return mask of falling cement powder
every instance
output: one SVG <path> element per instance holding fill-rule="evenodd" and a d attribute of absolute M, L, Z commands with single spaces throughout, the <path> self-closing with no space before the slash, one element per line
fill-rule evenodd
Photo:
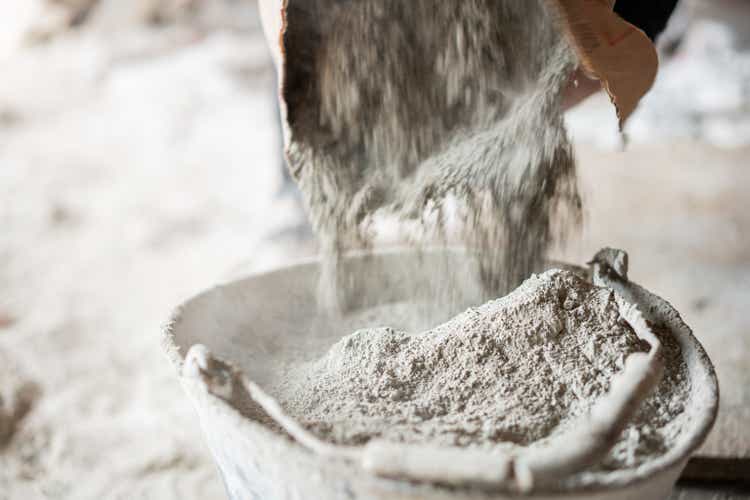
<path fill-rule="evenodd" d="M 576 59 L 561 31 L 552 2 L 541 0 L 471 0 L 449 1 L 421 0 L 313 0 L 289 3 L 285 14 L 283 99 L 285 106 L 287 152 L 291 170 L 303 193 L 324 254 L 324 295 L 337 304 L 345 278 L 337 267 L 343 250 L 370 247 L 383 220 L 399 220 L 400 238 L 420 245 L 455 240 L 478 251 L 480 276 L 488 299 L 506 293 L 540 267 L 548 247 L 563 231 L 562 219 L 578 221 L 580 211 L 573 157 L 563 124 L 560 97 Z"/>
<path fill-rule="evenodd" d="M 291 170 L 299 184 L 323 248 L 322 305 L 341 306 L 353 276 L 346 276 L 339 258 L 346 249 L 371 247 L 385 221 L 397 221 L 401 239 L 418 245 L 461 242 L 479 261 L 479 276 L 486 298 L 502 296 L 541 266 L 549 247 L 581 213 L 573 157 L 562 119 L 561 95 L 576 59 L 556 19 L 553 2 L 542 0 L 311 0 L 288 3 L 285 12 L 283 84 L 287 152 Z M 289 367 L 272 390 L 289 414 L 321 438 L 337 444 L 362 444 L 376 437 L 398 442 L 493 448 L 543 445 L 546 439 L 565 432 L 601 397 L 629 354 L 647 349 L 620 315 L 611 290 L 594 287 L 569 272 L 553 271 L 533 277 L 511 295 L 467 311 L 436 329 L 416 335 L 387 328 L 361 330 L 337 342 L 323 358 Z M 668 335 L 661 335 L 667 364 L 666 376 L 599 467 L 634 466 L 667 449 L 681 430 L 680 415 L 687 382 L 678 347 Z M 433 270 L 447 290 L 455 288 L 448 265 Z M 388 308 L 380 308 L 382 324 L 394 324 Z M 458 285 L 475 279 L 459 272 Z"/>
<path fill-rule="evenodd" d="M 649 350 L 620 315 L 612 290 L 593 286 L 570 271 L 553 270 L 532 277 L 510 295 L 469 310 L 429 332 L 414 334 L 383 328 L 361 330 L 340 340 L 322 359 L 294 366 L 273 391 L 287 411 L 320 438 L 340 444 L 362 444 L 376 437 L 398 442 L 491 448 L 540 445 L 547 438 L 569 429 L 608 389 L 612 376 L 621 370 L 628 354 Z M 684 423 L 680 418 L 689 386 L 678 346 L 669 334 L 657 332 L 663 346 L 667 372 L 653 395 L 648 399 L 601 466 L 607 468 L 634 466 L 667 450 Z M 381 310 L 387 322 L 388 310 Z"/>

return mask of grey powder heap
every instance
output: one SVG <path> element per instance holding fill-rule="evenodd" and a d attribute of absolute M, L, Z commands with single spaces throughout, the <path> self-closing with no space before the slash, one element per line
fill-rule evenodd
<path fill-rule="evenodd" d="M 541 266 L 549 247 L 581 213 L 573 156 L 563 123 L 560 98 L 575 60 L 549 0 L 309 0 L 286 3 L 282 100 L 285 106 L 287 152 L 291 171 L 300 186 L 323 249 L 323 305 L 341 306 L 350 280 L 339 263 L 342 251 L 372 246 L 384 221 L 397 224 L 400 238 L 418 246 L 459 241 L 478 258 L 480 282 L 486 298 L 502 296 Z M 377 437 L 398 442 L 492 448 L 543 445 L 546 438 L 565 432 L 601 397 L 629 354 L 647 349 L 620 315 L 611 290 L 594 287 L 570 272 L 552 271 L 529 279 L 510 295 L 469 310 L 434 330 L 415 335 L 387 328 L 362 330 L 339 341 L 319 360 L 291 366 L 272 391 L 289 414 L 322 439 L 338 444 L 359 445 Z M 674 340 L 661 334 L 667 365 L 664 378 L 600 467 L 634 466 L 668 448 L 681 428 L 679 416 L 686 389 L 685 368 Z M 444 277 L 446 291 L 475 277 L 452 273 L 448 265 L 433 272 Z M 396 305 L 390 317 L 388 307 L 379 308 L 384 326 L 391 323 L 404 304 Z"/>
<path fill-rule="evenodd" d="M 301 187 L 325 257 L 324 290 L 335 301 L 346 279 L 337 266 L 343 250 L 371 246 L 381 220 L 397 221 L 403 239 L 419 245 L 456 240 L 479 251 L 481 281 L 489 298 L 505 294 L 541 265 L 547 249 L 566 224 L 555 225 L 558 216 L 577 222 L 580 212 L 571 147 L 563 125 L 560 98 L 575 58 L 558 24 L 552 2 L 544 0 L 310 0 L 288 3 L 283 41 L 285 53 L 282 97 L 286 108 L 288 157 L 292 173 Z"/>
<path fill-rule="evenodd" d="M 467 311 L 431 331 L 415 335 L 386 328 L 361 330 L 340 340 L 322 359 L 293 367 L 274 392 L 286 410 L 320 438 L 340 444 L 362 444 L 376 437 L 398 442 L 485 447 L 531 446 L 567 429 L 607 391 L 613 375 L 622 370 L 624 359 L 631 353 L 648 349 L 621 317 L 611 289 L 595 287 L 571 272 L 555 270 L 533 276 L 508 296 Z M 688 388 L 679 349 L 669 335 L 659 335 L 664 345 L 668 374 L 621 437 L 603 467 L 633 466 L 667 449 L 681 427 L 678 417 Z"/>

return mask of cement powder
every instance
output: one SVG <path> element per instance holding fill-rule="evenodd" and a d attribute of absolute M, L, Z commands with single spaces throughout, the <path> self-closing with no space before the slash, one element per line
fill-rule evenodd
<path fill-rule="evenodd" d="M 567 227 L 563 220 L 577 221 L 581 214 L 572 151 L 563 125 L 560 96 L 576 59 L 561 32 L 552 3 L 542 0 L 472 0 L 450 1 L 418 0 L 314 0 L 289 3 L 286 14 L 284 80 L 282 94 L 286 107 L 288 160 L 305 198 L 313 225 L 321 239 L 325 263 L 323 296 L 339 305 L 343 277 L 336 266 L 341 252 L 354 248 L 369 248 L 378 237 L 380 222 L 396 220 L 398 238 L 417 245 L 456 241 L 479 251 L 479 276 L 489 298 L 503 295 L 540 267 L 548 248 Z"/>
<path fill-rule="evenodd" d="M 469 310 L 428 332 L 413 334 L 386 327 L 361 330 L 340 340 L 321 359 L 294 366 L 273 391 L 287 411 L 316 435 L 333 443 L 357 445 L 376 437 L 398 442 L 490 448 L 543 445 L 545 438 L 564 432 L 607 391 L 613 375 L 621 370 L 628 354 L 648 349 L 619 314 L 612 290 L 593 286 L 569 271 L 554 270 L 530 278 L 510 295 Z M 667 450 L 682 428 L 682 404 L 688 390 L 685 365 L 675 341 L 659 332 L 668 366 L 664 378 L 601 466 L 605 469 L 636 465 Z M 389 324 L 389 310 L 381 306 L 378 311 L 384 324 Z M 402 304 L 395 304 L 395 313 L 403 309 Z"/>
<path fill-rule="evenodd" d="M 288 160 L 306 201 L 313 226 L 321 239 L 323 255 L 322 305 L 341 307 L 348 279 L 337 265 L 344 250 L 372 247 L 383 220 L 396 221 L 401 238 L 417 246 L 457 242 L 477 251 L 480 280 L 487 298 L 502 296 L 541 266 L 548 249 L 580 215 L 581 208 L 575 180 L 575 163 L 562 118 L 561 95 L 576 59 L 560 30 L 551 2 L 540 0 L 464 0 L 460 2 L 425 0 L 314 0 L 287 4 L 283 96 L 286 107 Z M 322 359 L 292 366 L 271 390 L 290 414 L 322 439 L 355 446 L 377 437 L 399 442 L 492 448 L 543 445 L 546 438 L 564 432 L 604 394 L 629 353 L 647 349 L 620 316 L 611 291 L 591 286 L 570 272 L 556 271 L 533 277 L 512 294 L 468 311 L 429 332 L 413 334 L 387 327 L 362 330 L 339 341 Z M 666 377 L 601 466 L 605 468 L 633 466 L 666 450 L 681 428 L 679 416 L 686 389 L 685 369 L 674 341 L 664 335 L 665 351 L 670 357 Z M 388 307 L 378 310 L 384 325 L 393 324 Z M 449 290 L 449 269 L 434 269 Z"/>

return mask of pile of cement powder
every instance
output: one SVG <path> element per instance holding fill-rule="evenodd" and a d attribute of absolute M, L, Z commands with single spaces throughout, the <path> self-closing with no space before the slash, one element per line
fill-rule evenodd
<path fill-rule="evenodd" d="M 419 244 L 458 239 L 465 246 L 479 250 L 480 277 L 489 298 L 501 296 L 540 267 L 547 249 L 564 230 L 557 217 L 578 221 L 580 210 L 572 151 L 563 124 L 560 96 L 576 59 L 561 31 L 553 3 L 545 0 L 313 0 L 289 3 L 285 14 L 283 99 L 286 109 L 288 158 L 293 176 L 299 181 L 313 225 L 321 239 L 328 294 L 342 293 L 338 285 L 347 278 L 336 273 L 340 252 L 373 244 L 381 220 L 400 220 L 401 238 Z"/>
<path fill-rule="evenodd" d="M 376 437 L 398 442 L 489 448 L 540 445 L 546 438 L 565 431 L 607 391 L 613 375 L 622 369 L 625 358 L 632 353 L 649 349 L 620 316 L 612 290 L 594 286 L 569 271 L 553 270 L 529 278 L 521 287 L 505 297 L 469 310 L 431 331 L 415 334 L 384 328 L 361 330 L 340 340 L 323 358 L 293 367 L 273 391 L 287 411 L 321 439 L 340 444 L 358 445 Z M 688 388 L 685 364 L 671 335 L 657 332 L 663 343 L 667 373 L 603 464 L 604 468 L 631 467 L 666 451 L 684 424 L 680 419 Z"/>
<path fill-rule="evenodd" d="M 415 245 L 456 242 L 475 251 L 485 298 L 502 296 L 541 266 L 550 245 L 562 237 L 568 222 L 578 222 L 581 210 L 572 151 L 562 120 L 561 95 L 576 60 L 554 13 L 554 3 L 544 0 L 312 0 L 286 4 L 282 96 L 286 111 L 286 146 L 291 171 L 300 186 L 323 251 L 322 305 L 340 306 L 350 280 L 338 265 L 343 250 L 371 247 L 384 220 L 397 220 L 402 238 Z M 629 354 L 647 349 L 620 316 L 611 291 L 591 286 L 570 272 L 556 271 L 533 277 L 510 295 L 475 308 L 430 331 L 416 335 L 388 328 L 364 329 L 336 343 L 322 359 L 290 366 L 271 390 L 285 409 L 317 436 L 333 443 L 356 445 L 377 437 L 397 442 L 494 448 L 540 445 L 547 438 L 566 431 L 603 394 Z M 682 427 L 678 417 L 686 388 L 685 369 L 675 343 L 667 336 L 663 340 L 669 360 L 664 380 L 636 417 L 602 467 L 634 465 L 667 449 Z M 444 289 L 453 289 L 449 269 L 436 268 L 434 274 L 445 277 Z M 391 324 L 397 314 L 381 306 L 382 324 Z M 475 277 L 462 274 L 456 279 L 470 281 Z"/>

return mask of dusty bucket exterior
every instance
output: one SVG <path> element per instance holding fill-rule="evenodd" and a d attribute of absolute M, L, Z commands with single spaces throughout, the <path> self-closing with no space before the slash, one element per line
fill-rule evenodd
<path fill-rule="evenodd" d="M 306 343 L 328 346 L 342 335 L 335 333 L 324 339 L 308 339 L 308 330 L 316 315 L 317 262 L 311 261 L 218 286 L 188 301 L 179 308 L 165 330 L 164 347 L 197 411 L 207 442 L 220 470 L 230 499 L 364 499 L 413 500 L 430 499 L 461 500 L 534 498 L 539 499 L 581 498 L 586 499 L 666 499 L 692 452 L 703 442 L 713 423 L 718 405 L 718 388 L 713 368 L 703 349 L 674 309 L 665 301 L 636 285 L 618 278 L 617 269 L 604 269 L 600 274 L 609 286 L 632 302 L 637 303 L 649 321 L 658 321 L 668 326 L 679 343 L 688 368 L 692 388 L 685 409 L 691 413 L 691 428 L 684 431 L 677 445 L 661 457 L 638 468 L 614 471 L 603 481 L 588 482 L 523 494 L 470 487 L 460 488 L 382 478 L 370 474 L 354 463 L 315 454 L 292 439 L 271 422 L 249 395 L 240 379 L 246 376 L 262 385 L 269 378 L 270 367 L 278 355 Z M 352 283 L 351 293 L 388 302 L 406 299 L 414 292 L 413 283 L 421 281 L 419 289 L 429 291 L 437 259 L 450 259 L 460 272 L 466 256 L 459 253 L 419 254 L 408 252 L 389 252 L 367 257 L 354 255 L 345 261 L 352 271 L 362 270 L 363 281 Z M 211 383 L 197 375 L 195 357 L 185 357 L 194 345 L 204 345 L 216 359 L 228 362 L 233 368 L 213 367 Z M 371 305 L 365 297 L 361 306 Z"/>

